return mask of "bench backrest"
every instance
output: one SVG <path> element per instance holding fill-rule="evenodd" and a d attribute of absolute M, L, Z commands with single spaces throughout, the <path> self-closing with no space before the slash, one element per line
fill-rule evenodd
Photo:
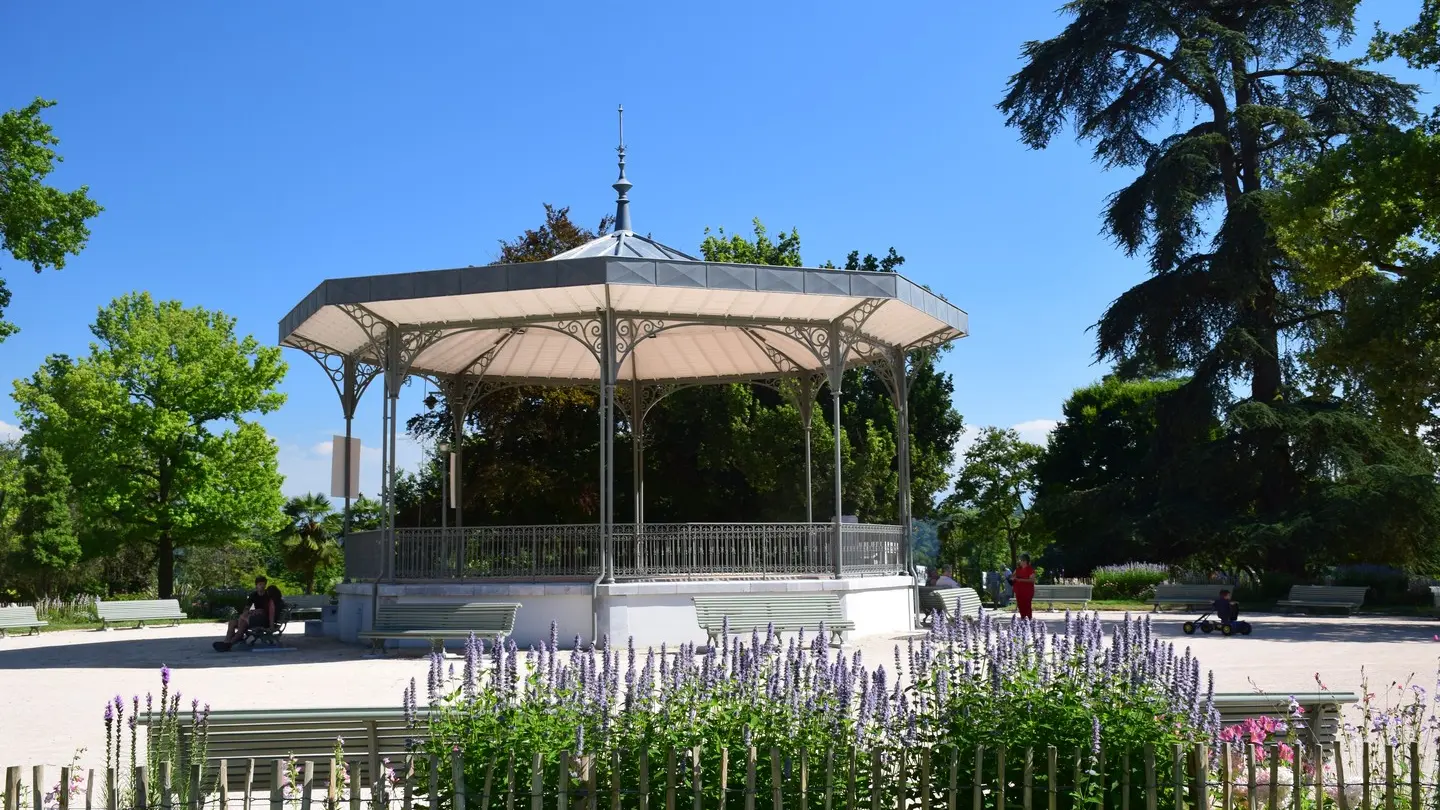
<path fill-rule="evenodd" d="M 922 587 L 919 590 L 919 607 L 922 613 L 927 615 L 939 611 L 952 616 L 978 617 L 981 606 L 980 595 L 972 588 L 944 588 Z"/>
<path fill-rule="evenodd" d="M 1219 592 L 1228 587 L 1220 584 L 1161 584 L 1156 586 L 1155 601 L 1176 601 L 1187 600 L 1199 603 L 1207 603 L 1219 598 Z"/>
<path fill-rule="evenodd" d="M 0 607 L 0 628 L 27 627 L 40 624 L 34 606 L 28 605 L 17 605 L 8 607 Z"/>
<path fill-rule="evenodd" d="M 177 599 L 162 599 L 164 600 L 101 601 L 96 604 L 97 615 L 104 620 L 137 620 L 155 618 L 185 618 Z"/>
<path fill-rule="evenodd" d="M 829 626 L 847 624 L 839 597 L 833 594 L 766 593 L 762 594 L 693 597 L 697 620 L 700 626 L 708 630 L 719 630 L 728 618 L 730 632 L 748 632 L 755 630 L 765 630 L 772 622 L 777 628 L 818 630 L 822 622 Z"/>
<path fill-rule="evenodd" d="M 1090 601 L 1092 597 L 1093 587 L 1085 584 L 1068 584 L 1066 585 L 1036 585 L 1034 597 L 1036 601 L 1054 600 L 1058 601 L 1063 600 Z"/>
<path fill-rule="evenodd" d="M 1349 604 L 1358 605 L 1362 604 L 1369 586 L 1315 586 L 1297 585 L 1292 587 L 1289 593 L 1288 601 L 1312 602 L 1332 602 L 1338 604 Z"/>
<path fill-rule="evenodd" d="M 1223 726 L 1238 724 L 1249 718 L 1267 717 L 1286 718 L 1290 713 L 1290 701 L 1292 697 L 1303 709 L 1298 724 L 1308 729 L 1319 742 L 1332 742 L 1338 737 L 1343 705 L 1358 701 L 1358 696 L 1351 692 L 1326 692 L 1289 694 L 1267 693 L 1216 693 L 1213 698 Z"/>
<path fill-rule="evenodd" d="M 282 596 L 285 606 L 292 609 L 306 609 L 321 608 L 329 605 L 333 602 L 330 596 L 323 594 L 314 594 L 306 595 Z"/>
<path fill-rule="evenodd" d="M 373 628 L 377 632 L 396 632 L 417 630 L 473 631 L 479 634 L 513 633 L 516 615 L 521 605 L 510 603 L 380 603 Z"/>
<path fill-rule="evenodd" d="M 403 760 L 409 739 L 422 740 L 428 736 L 423 709 L 419 711 L 419 721 L 414 729 L 407 726 L 403 710 L 396 708 L 358 708 L 354 709 L 311 709 L 216 711 L 210 713 L 206 749 L 209 775 L 217 773 L 219 760 L 227 759 L 228 782 L 233 786 L 243 784 L 248 760 L 255 759 L 255 786 L 268 786 L 273 761 L 293 756 L 297 762 L 313 760 L 317 778 L 323 774 L 328 780 L 328 767 L 338 738 L 344 740 L 343 749 L 346 760 L 359 760 L 366 771 L 373 748 L 378 759 L 389 758 L 393 764 Z M 193 738 L 193 726 L 188 716 L 181 716 L 180 723 L 182 745 L 188 746 Z M 138 721 L 144 726 L 146 717 L 142 714 Z M 363 781 L 369 785 L 368 773 Z"/>

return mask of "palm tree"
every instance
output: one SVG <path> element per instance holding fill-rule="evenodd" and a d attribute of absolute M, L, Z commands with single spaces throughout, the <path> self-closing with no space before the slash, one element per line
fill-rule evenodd
<path fill-rule="evenodd" d="M 313 593 L 317 571 L 338 561 L 341 553 L 339 545 L 331 538 L 327 518 L 332 512 L 332 505 L 324 495 L 316 493 L 289 498 L 283 509 L 285 524 L 280 533 L 281 551 L 285 566 L 300 577 L 306 594 Z"/>

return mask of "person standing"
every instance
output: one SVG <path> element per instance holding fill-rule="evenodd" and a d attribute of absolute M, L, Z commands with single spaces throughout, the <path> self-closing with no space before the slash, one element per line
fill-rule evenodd
<path fill-rule="evenodd" d="M 1032 619 L 1032 605 L 1037 577 L 1028 554 L 1022 554 L 1019 558 L 1019 565 L 1014 571 L 1012 577 L 1012 588 L 1016 603 L 1017 612 L 1020 617 L 1026 619 Z"/>

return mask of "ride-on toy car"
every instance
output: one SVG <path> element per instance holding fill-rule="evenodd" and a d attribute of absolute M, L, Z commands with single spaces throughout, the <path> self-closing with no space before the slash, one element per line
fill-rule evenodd
<path fill-rule="evenodd" d="M 1244 636 L 1250 635 L 1252 629 L 1250 623 L 1242 620 L 1237 620 L 1233 623 L 1229 622 L 1210 621 L 1208 612 L 1195 620 L 1187 621 L 1182 624 L 1183 633 L 1192 636 L 1198 627 L 1204 634 L 1209 634 L 1217 630 L 1224 636 L 1230 636 L 1237 633 Z"/>

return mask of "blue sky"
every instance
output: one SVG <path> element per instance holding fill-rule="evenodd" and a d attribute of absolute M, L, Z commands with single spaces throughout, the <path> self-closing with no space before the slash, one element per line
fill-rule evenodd
<path fill-rule="evenodd" d="M 275 342 L 278 319 L 323 278 L 486 263 L 495 259 L 497 243 L 541 222 L 543 202 L 568 206 L 587 225 L 613 210 L 615 105 L 624 102 L 635 230 L 694 251 L 707 226 L 743 231 L 757 215 L 773 230 L 799 228 L 808 265 L 894 247 L 908 259 L 902 271 L 968 310 L 973 334 L 945 357 L 967 425 L 1017 426 L 1039 439 L 1070 391 L 1099 377 L 1089 328 L 1112 299 L 1143 276 L 1143 265 L 1120 254 L 1099 232 L 1102 199 L 1128 179 L 1091 163 L 1087 149 L 1063 138 L 1043 153 L 1024 149 L 995 109 L 1023 42 L 1058 32 L 1057 0 L 1012 3 L 753 3 L 499 4 L 479 3 L 127 4 L 58 2 L 0 3 L 0 109 L 43 96 L 61 102 L 48 113 L 67 159 L 53 180 L 64 189 L 84 183 L 107 209 L 94 223 L 90 247 L 58 273 L 35 274 L 6 256 L 0 266 L 15 296 L 7 316 L 23 330 L 0 346 L 0 379 L 30 375 L 49 352 L 83 353 L 96 309 L 129 290 L 224 310 L 263 342 Z M 329 489 L 329 436 L 343 429 L 335 393 L 311 359 L 288 350 L 287 406 L 264 422 L 279 443 L 287 493 Z M 379 398 L 362 401 L 356 429 L 367 447 L 361 487 L 373 493 L 378 474 Z M 1365 0 L 1360 29 L 1413 22 L 1419 0 Z M 407 392 L 401 413 L 414 412 L 426 391 L 417 381 Z M 0 430 L 15 423 L 12 401 L 0 402 Z M 413 465 L 422 451 L 406 443 L 400 459 Z M 1433 76 L 1416 76 L 1432 95 L 1440 88 Z"/>

